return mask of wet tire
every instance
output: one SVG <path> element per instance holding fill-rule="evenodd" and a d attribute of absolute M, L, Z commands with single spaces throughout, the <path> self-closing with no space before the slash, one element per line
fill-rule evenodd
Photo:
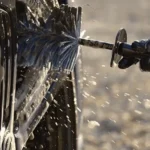
<path fill-rule="evenodd" d="M 76 126 L 76 106 L 74 98 L 75 98 L 74 93 L 74 85 L 72 80 L 72 76 L 70 74 L 69 79 L 70 80 L 65 81 L 63 85 L 60 89 L 56 97 L 55 96 L 55 101 L 51 103 L 51 105 L 48 110 L 44 117 L 33 133 L 34 137 L 32 137 L 33 139 L 30 138 L 27 143 L 25 149 L 30 150 L 41 150 L 39 149 L 48 150 L 77 150 L 76 137 L 77 139 Z"/>

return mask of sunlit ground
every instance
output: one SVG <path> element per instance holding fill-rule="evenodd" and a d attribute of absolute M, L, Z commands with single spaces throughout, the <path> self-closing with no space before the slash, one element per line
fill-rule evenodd
<path fill-rule="evenodd" d="M 84 76 L 83 74 L 84 84 L 84 126 L 82 130 L 84 137 L 84 149 L 88 150 L 149 150 L 150 148 L 150 108 L 150 73 L 144 73 L 140 71 L 138 65 L 134 66 L 127 70 L 120 70 L 117 68 L 110 68 L 109 63 L 110 65 L 111 52 L 99 49 L 83 48 Z M 83 17 L 82 30 L 87 29 L 86 35 L 91 37 L 93 39 L 101 39 L 99 40 L 114 42 L 116 34 L 119 28 L 123 27 L 127 30 L 129 43 L 137 39 L 147 38 L 150 37 L 150 0 L 76 0 L 74 5 L 79 5 L 83 7 Z"/>

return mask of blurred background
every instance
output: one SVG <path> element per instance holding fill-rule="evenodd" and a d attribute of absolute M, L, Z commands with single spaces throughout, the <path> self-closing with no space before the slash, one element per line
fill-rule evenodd
<path fill-rule="evenodd" d="M 150 109 L 150 73 L 141 72 L 137 64 L 126 70 L 120 70 L 117 68 L 110 68 L 110 61 L 111 55 L 110 51 L 98 49 L 93 49 L 85 47 L 82 47 L 83 55 L 83 70 L 84 90 L 83 94 L 84 98 L 84 108 L 83 112 L 84 118 L 84 125 L 82 129 L 84 137 L 84 150 L 150 150 Z M 123 27 L 127 30 L 128 36 L 128 42 L 130 43 L 137 39 L 150 38 L 150 0 L 76 0 L 71 4 L 83 7 L 83 15 L 82 30 L 86 30 L 85 36 L 90 36 L 91 39 L 97 39 L 114 43 L 116 34 L 121 27 Z"/>

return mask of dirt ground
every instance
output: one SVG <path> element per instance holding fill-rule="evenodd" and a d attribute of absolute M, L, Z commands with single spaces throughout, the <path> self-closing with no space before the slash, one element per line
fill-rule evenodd
<path fill-rule="evenodd" d="M 117 68 L 110 68 L 110 64 L 111 52 L 99 49 L 93 49 L 84 47 L 86 48 L 82 48 L 83 52 L 84 72 L 83 78 L 84 80 L 84 112 L 83 110 L 84 118 L 84 125 L 82 130 L 84 137 L 84 149 L 87 150 L 150 150 L 150 114 L 149 116 L 150 110 L 150 73 L 141 72 L 138 65 L 134 66 L 127 70 L 120 70 Z M 87 30 L 85 36 L 90 36 L 90 38 L 99 40 L 114 42 L 116 34 L 119 28 L 123 27 L 127 30 L 129 43 L 137 39 L 150 38 L 150 0 L 75 0 L 74 4 L 82 6 L 83 10 L 83 17 L 82 30 Z"/>

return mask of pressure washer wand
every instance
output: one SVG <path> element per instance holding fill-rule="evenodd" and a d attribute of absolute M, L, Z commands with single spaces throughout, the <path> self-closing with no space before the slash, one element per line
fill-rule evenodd
<path fill-rule="evenodd" d="M 109 43 L 101 41 L 88 40 L 80 38 L 79 37 L 78 43 L 79 41 L 79 45 L 88 46 L 88 47 L 97 48 L 105 49 L 112 50 L 114 46 L 114 44 Z"/>
<path fill-rule="evenodd" d="M 135 45 L 133 48 L 132 44 L 128 44 L 127 41 L 127 34 L 125 29 L 120 29 L 117 34 L 115 42 L 115 44 L 107 43 L 109 42 L 98 41 L 90 40 L 79 38 L 78 40 L 78 44 L 81 45 L 90 47 L 94 48 L 98 48 L 110 50 L 112 51 L 112 55 L 111 59 L 110 66 L 113 67 L 113 64 L 118 64 L 122 57 L 130 58 L 134 58 L 138 60 L 142 59 L 144 57 L 150 57 L 150 53 L 143 48 L 144 49 L 137 47 L 139 46 L 135 47 Z"/>

